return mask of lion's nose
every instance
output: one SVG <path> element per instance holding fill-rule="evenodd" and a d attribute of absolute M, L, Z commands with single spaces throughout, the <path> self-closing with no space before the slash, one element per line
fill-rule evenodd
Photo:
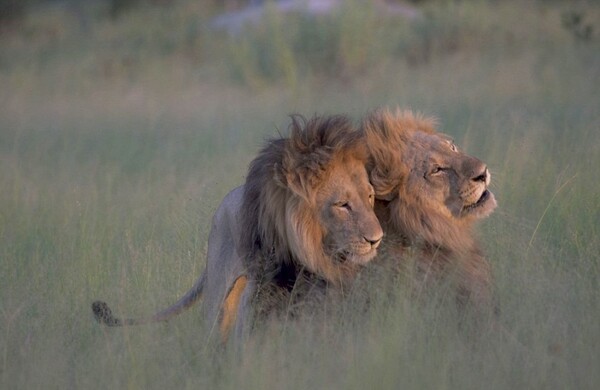
<path fill-rule="evenodd" d="M 478 182 L 483 182 L 487 183 L 489 178 L 489 172 L 487 168 L 487 167 L 484 166 L 483 171 L 478 174 L 474 175 L 474 176 L 472 179 L 473 181 Z"/>
<path fill-rule="evenodd" d="M 375 238 L 364 237 L 365 241 L 366 241 L 370 244 L 373 249 L 376 249 L 380 244 L 382 240 L 383 236 L 383 233 Z"/>

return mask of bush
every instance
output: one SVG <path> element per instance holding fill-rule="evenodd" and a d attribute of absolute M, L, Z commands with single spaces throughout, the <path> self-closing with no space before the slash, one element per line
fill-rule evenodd
<path fill-rule="evenodd" d="M 298 78 L 312 75 L 331 77 L 347 77 L 353 74 L 360 73 L 380 62 L 382 58 L 388 56 L 398 44 L 398 39 L 402 30 L 398 28 L 399 21 L 392 18 L 382 18 L 371 3 L 347 1 L 339 11 L 331 15 L 283 14 L 268 6 L 264 21 L 259 25 L 249 26 L 243 34 L 233 36 L 229 43 L 231 59 L 230 64 L 232 74 L 236 79 L 251 84 L 261 84 L 271 81 L 283 81 L 289 84 L 295 84 Z"/>

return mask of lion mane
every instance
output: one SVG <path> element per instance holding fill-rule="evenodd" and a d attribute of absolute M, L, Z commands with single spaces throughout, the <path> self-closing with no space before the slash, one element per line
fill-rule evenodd
<path fill-rule="evenodd" d="M 296 274 L 304 269 L 336 285 L 353 276 L 358 270 L 357 265 L 347 262 L 334 262 L 325 252 L 323 246 L 323 227 L 319 225 L 317 216 L 306 205 L 314 202 L 314 188 L 327 179 L 332 165 L 343 164 L 349 157 L 367 162 L 368 154 L 361 132 L 353 130 L 353 124 L 344 116 L 315 117 L 309 120 L 293 114 L 290 138 L 270 140 L 249 167 L 242 204 L 241 226 L 245 257 L 245 265 L 250 275 L 258 279 L 277 279 L 279 283 L 293 282 Z"/>
<path fill-rule="evenodd" d="M 370 179 L 376 191 L 376 212 L 387 235 L 381 250 L 402 263 L 411 254 L 415 254 L 418 270 L 429 279 L 453 273 L 458 283 L 458 298 L 461 303 L 471 299 L 477 306 L 487 306 L 491 301 L 490 291 L 491 277 L 490 265 L 483 255 L 473 230 L 476 221 L 490 214 L 496 205 L 493 195 L 487 188 L 490 176 L 486 166 L 480 161 L 459 151 L 450 138 L 436 131 L 437 120 L 410 111 L 378 109 L 365 118 L 363 125 L 371 157 L 369 168 Z"/>

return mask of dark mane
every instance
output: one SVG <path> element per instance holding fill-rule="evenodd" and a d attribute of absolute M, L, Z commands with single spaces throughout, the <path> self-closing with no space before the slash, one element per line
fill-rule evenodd
<path fill-rule="evenodd" d="M 241 208 L 242 242 L 245 265 L 252 276 L 269 278 L 281 270 L 283 266 L 302 268 L 304 256 L 324 256 L 321 242 L 306 242 L 307 238 L 295 237 L 289 225 L 303 223 L 310 224 L 314 218 L 307 218 L 306 211 L 311 203 L 310 195 L 322 180 L 326 178 L 329 164 L 350 155 L 366 162 L 367 152 L 360 132 L 356 130 L 351 121 L 345 116 L 333 116 L 305 118 L 299 115 L 292 115 L 289 127 L 289 137 L 270 139 L 249 166 Z M 321 233 L 315 226 L 307 226 L 303 229 L 313 235 L 307 241 L 320 240 Z M 298 253 L 298 247 L 302 247 L 303 253 Z"/>

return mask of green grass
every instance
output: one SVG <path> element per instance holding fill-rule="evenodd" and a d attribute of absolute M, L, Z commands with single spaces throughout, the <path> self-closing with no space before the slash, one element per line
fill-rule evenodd
<path fill-rule="evenodd" d="M 55 388 L 419 388 L 594 388 L 600 381 L 600 173 L 600 93 L 596 84 L 600 67 L 599 7 L 583 2 L 572 5 L 555 2 L 433 2 L 425 5 L 428 18 L 410 23 L 348 6 L 338 18 L 293 18 L 286 27 L 274 15 L 268 25 L 250 31 L 241 39 L 205 29 L 209 7 L 182 0 L 172 9 L 144 8 L 112 21 L 97 16 L 83 33 L 65 10 L 30 13 L 17 29 L 0 35 L 0 356 L 0 387 L 8 389 Z M 431 293 L 439 298 L 416 303 L 401 284 L 372 289 L 370 307 L 359 311 L 362 293 L 315 320 L 271 324 L 258 331 L 240 357 L 232 350 L 219 351 L 208 341 L 198 306 L 166 324 L 119 329 L 101 328 L 92 318 L 90 303 L 97 298 L 110 302 L 118 313 L 144 314 L 169 304 L 187 290 L 203 269 L 210 220 L 223 195 L 244 181 L 246 167 L 266 137 L 285 131 L 287 113 L 347 113 L 356 119 L 379 105 L 410 107 L 439 117 L 443 131 L 454 137 L 460 146 L 489 163 L 500 208 L 481 225 L 481 238 L 494 270 L 495 290 L 501 309 L 499 321 L 512 336 L 491 331 L 480 334 L 446 300 L 444 286 Z M 575 9 L 597 30 L 591 40 L 582 40 L 561 24 L 561 15 Z"/>

